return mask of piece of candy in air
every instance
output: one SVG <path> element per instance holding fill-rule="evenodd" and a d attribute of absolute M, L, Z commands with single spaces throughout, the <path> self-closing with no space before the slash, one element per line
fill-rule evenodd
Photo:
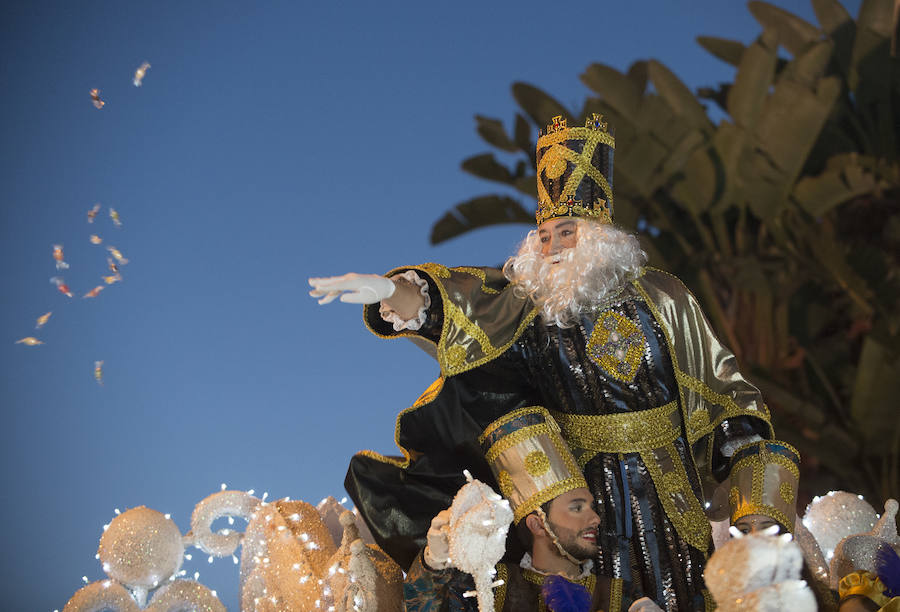
<path fill-rule="evenodd" d="M 16 341 L 16 344 L 24 344 L 28 346 L 33 346 L 45 344 L 36 338 L 32 337 L 26 337 Z"/>
<path fill-rule="evenodd" d="M 135 71 L 133 82 L 134 86 L 139 87 L 142 85 L 142 81 L 147 71 L 151 66 L 148 62 L 143 62 Z"/>
<path fill-rule="evenodd" d="M 73 297 L 73 294 L 68 286 L 62 277 L 52 277 L 50 280 L 51 283 L 56 285 L 58 290 L 62 293 L 68 297 Z"/>
<path fill-rule="evenodd" d="M 110 207 L 109 210 L 109 215 L 113 222 L 117 227 L 121 227 L 122 225 L 118 212 L 114 208 Z"/>
<path fill-rule="evenodd" d="M 62 245 L 54 244 L 53 247 L 53 257 L 56 261 L 56 266 L 57 270 L 64 269 L 68 269 L 69 265 L 64 260 L 63 248 Z"/>
<path fill-rule="evenodd" d="M 121 275 L 118 272 L 113 275 L 105 276 L 102 277 L 105 283 L 108 285 L 121 281 L 122 279 Z"/>
<path fill-rule="evenodd" d="M 98 296 L 101 291 L 105 289 L 104 285 L 99 285 L 94 288 L 85 294 L 84 294 L 83 298 L 94 298 Z"/>
<path fill-rule="evenodd" d="M 100 210 L 102 205 L 98 203 L 93 206 L 93 208 L 87 212 L 88 223 L 93 223 L 95 218 Z"/>
<path fill-rule="evenodd" d="M 107 246 L 107 250 L 111 253 L 118 263 L 120 265 L 124 265 L 129 262 L 116 247 L 111 246 Z M 112 271 L 117 271 L 116 269 Z"/>
<path fill-rule="evenodd" d="M 90 95 L 94 106 L 98 109 L 102 109 L 105 103 L 100 97 L 99 93 L 99 89 L 94 88 L 90 90 Z"/>
<path fill-rule="evenodd" d="M 94 234 L 91 234 L 89 238 L 90 242 L 95 245 L 98 245 L 102 243 L 102 239 L 98 236 Z"/>
<path fill-rule="evenodd" d="M 38 317 L 36 323 L 37 323 L 35 329 L 39 329 L 44 326 L 52 315 L 52 311 L 44 314 Z"/>
<path fill-rule="evenodd" d="M 103 371 L 102 367 L 104 362 L 105 361 L 102 360 L 94 362 L 94 376 L 98 383 L 98 384 L 103 385 Z"/>

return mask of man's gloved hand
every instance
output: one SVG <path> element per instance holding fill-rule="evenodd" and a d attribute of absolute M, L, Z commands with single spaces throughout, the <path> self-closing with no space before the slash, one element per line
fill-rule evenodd
<path fill-rule="evenodd" d="M 453 566 L 449 555 L 449 542 L 447 528 L 449 524 L 450 514 L 449 508 L 438 513 L 433 519 L 430 527 L 427 533 L 427 543 L 423 553 L 423 558 L 427 567 L 433 570 L 443 570 Z"/>
<path fill-rule="evenodd" d="M 314 289 L 308 293 L 313 297 L 320 298 L 318 304 L 328 304 L 340 295 L 340 301 L 347 303 L 372 304 L 391 297 L 395 291 L 394 281 L 379 275 L 350 273 L 340 276 L 308 279 L 309 283 Z"/>

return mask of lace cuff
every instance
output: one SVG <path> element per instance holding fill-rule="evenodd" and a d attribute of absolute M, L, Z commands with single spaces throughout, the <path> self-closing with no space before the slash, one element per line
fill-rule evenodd
<path fill-rule="evenodd" d="M 720 451 L 724 457 L 731 458 L 737 450 L 746 445 L 762 440 L 762 437 L 756 434 L 752 434 L 750 435 L 740 436 L 727 441 L 722 445 Z"/>
<path fill-rule="evenodd" d="M 424 299 L 423 306 L 421 306 L 415 318 L 405 320 L 391 308 L 382 301 L 380 304 L 379 313 L 381 317 L 384 321 L 392 324 L 395 332 L 406 330 L 417 331 L 423 326 L 427 319 L 427 312 L 431 305 L 431 299 L 428 290 L 428 285 L 427 281 L 421 278 L 413 270 L 409 270 L 401 274 L 395 275 L 392 279 L 400 278 L 419 287 L 419 290 Z"/>

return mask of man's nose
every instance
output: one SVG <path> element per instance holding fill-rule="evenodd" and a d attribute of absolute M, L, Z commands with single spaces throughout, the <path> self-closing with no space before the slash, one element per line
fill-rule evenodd
<path fill-rule="evenodd" d="M 550 240 L 549 255 L 555 255 L 563 249 L 561 239 L 557 236 L 553 235 Z"/>

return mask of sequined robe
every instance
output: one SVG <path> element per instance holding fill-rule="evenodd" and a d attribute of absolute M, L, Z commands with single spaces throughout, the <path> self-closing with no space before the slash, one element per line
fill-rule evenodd
<path fill-rule="evenodd" d="M 407 336 L 436 355 L 443 375 L 420 399 L 398 416 L 396 439 L 405 457 L 395 459 L 364 450 L 352 459 L 345 485 L 384 550 L 406 568 L 423 545 L 430 518 L 447 506 L 463 481 L 460 472 L 467 468 L 478 478 L 497 487 L 474 439 L 488 423 L 516 408 L 538 404 L 550 409 L 584 471 L 601 515 L 601 552 L 596 565 L 599 573 L 624 580 L 629 591 L 648 596 L 668 610 L 692 610 L 705 608 L 701 571 L 712 541 L 704 509 L 711 502 L 713 487 L 728 474 L 720 449 L 724 441 L 753 432 L 771 438 L 768 415 L 757 390 L 741 377 L 732 354 L 717 341 L 693 297 L 676 278 L 650 269 L 582 319 L 579 325 L 566 329 L 544 325 L 530 301 L 517 297 L 496 269 L 445 267 L 429 264 L 411 268 L 428 280 L 433 305 L 425 326 L 417 333 L 395 334 L 371 308 L 366 311 L 366 325 L 381 337 Z M 522 550 L 511 536 L 506 561 L 520 558 Z"/>

